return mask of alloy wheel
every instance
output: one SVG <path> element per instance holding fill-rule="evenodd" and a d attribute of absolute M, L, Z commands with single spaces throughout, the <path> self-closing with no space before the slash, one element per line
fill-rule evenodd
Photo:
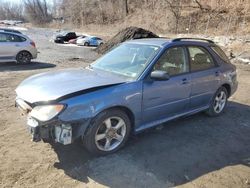
<path fill-rule="evenodd" d="M 114 117 L 110 117 L 103 121 L 102 123 L 97 130 L 96 134 L 95 135 L 95 143 L 98 149 L 102 151 L 111 151 L 115 149 L 121 144 L 125 137 L 126 133 L 126 126 L 125 121 L 121 118 L 116 116 Z"/>
<path fill-rule="evenodd" d="M 226 103 L 227 97 L 226 93 L 222 90 L 222 91 L 219 92 L 216 96 L 214 100 L 214 106 L 213 104 L 214 111 L 217 113 L 221 113 L 219 112 L 223 111 L 224 108 Z"/>
<path fill-rule="evenodd" d="M 17 62 L 23 64 L 29 63 L 31 59 L 31 57 L 29 53 L 27 52 L 20 52 L 17 57 Z"/>

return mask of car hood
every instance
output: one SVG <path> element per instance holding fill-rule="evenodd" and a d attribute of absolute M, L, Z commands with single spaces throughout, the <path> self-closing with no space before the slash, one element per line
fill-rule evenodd
<path fill-rule="evenodd" d="M 83 91 L 83 92 L 89 89 L 94 90 L 92 89 L 97 89 L 104 86 L 109 86 L 122 83 L 127 82 L 126 78 L 113 74 L 102 71 L 91 69 L 86 68 L 86 69 L 80 68 L 82 69 L 68 69 L 38 74 L 30 77 L 24 80 L 16 89 L 17 97 L 25 101 L 30 103 L 51 101 L 56 100 L 66 95 L 72 94 L 76 92 Z"/>

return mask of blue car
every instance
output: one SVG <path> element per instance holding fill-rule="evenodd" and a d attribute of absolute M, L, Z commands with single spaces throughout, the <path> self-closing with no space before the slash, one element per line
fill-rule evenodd
<path fill-rule="evenodd" d="M 170 40 L 161 38 L 157 39 L 147 39 L 133 40 L 123 43 L 100 58 L 86 68 L 61 70 L 35 75 L 23 81 L 16 89 L 16 106 L 27 114 L 27 124 L 34 141 L 57 142 L 65 145 L 70 144 L 80 138 L 88 150 L 96 155 L 114 153 L 123 146 L 128 139 L 130 134 L 134 134 L 182 116 L 190 115 L 204 111 L 211 116 L 217 116 L 223 113 L 227 104 L 227 100 L 237 89 L 236 67 L 232 65 L 223 51 L 210 40 L 181 38 Z"/>
<path fill-rule="evenodd" d="M 90 46 L 98 46 L 103 44 L 103 40 L 101 38 L 93 36 L 85 36 L 87 37 L 77 39 L 76 42 L 77 45 Z"/>

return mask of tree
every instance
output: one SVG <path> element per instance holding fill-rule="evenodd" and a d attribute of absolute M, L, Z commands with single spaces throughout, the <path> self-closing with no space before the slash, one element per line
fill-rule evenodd
<path fill-rule="evenodd" d="M 124 9 L 126 14 L 126 17 L 129 13 L 128 4 L 128 0 L 124 0 L 124 7 L 125 5 Z"/>
<path fill-rule="evenodd" d="M 51 10 L 49 10 L 49 8 L 48 4 L 46 0 L 25 0 L 24 3 L 25 12 L 27 15 L 28 20 L 35 24 L 42 24 L 50 22 L 52 19 Z"/>
<path fill-rule="evenodd" d="M 13 3 L 6 2 L 2 2 L 0 8 L 0 19 L 9 19 L 24 20 L 23 13 L 23 9 L 22 5 Z"/>
<path fill-rule="evenodd" d="M 165 1 L 170 9 L 169 10 L 171 11 L 175 18 L 175 33 L 178 33 L 179 19 L 180 21 L 181 15 L 182 6 L 181 4 L 181 0 L 165 0 Z"/>

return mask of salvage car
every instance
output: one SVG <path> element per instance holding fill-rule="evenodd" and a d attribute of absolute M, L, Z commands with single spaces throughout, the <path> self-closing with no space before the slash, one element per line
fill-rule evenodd
<path fill-rule="evenodd" d="M 11 32 L 5 31 L 1 31 L 0 29 L 0 62 L 15 62 L 19 64 L 26 64 L 31 63 L 31 60 L 37 58 L 37 51 L 35 43 L 27 36 L 22 34 Z"/>
<path fill-rule="evenodd" d="M 54 42 L 57 43 L 62 43 L 67 42 L 72 39 L 76 39 L 78 37 L 75 32 L 72 32 L 65 31 L 61 32 L 54 37 Z"/>
<path fill-rule="evenodd" d="M 223 113 L 226 107 L 228 98 L 235 93 L 238 84 L 236 73 L 236 68 L 229 60 L 222 50 L 213 41 L 202 39 L 196 39 L 180 38 L 171 40 L 161 39 L 144 39 L 127 41 L 112 50 L 85 68 L 53 71 L 32 76 L 23 81 L 16 89 L 16 105 L 23 113 L 27 114 L 27 124 L 34 141 L 57 142 L 65 145 L 70 144 L 77 140 L 81 139 L 88 150 L 95 154 L 108 154 L 116 151 L 122 147 L 131 135 L 174 119 L 204 111 L 211 116 L 217 116 Z"/>
<path fill-rule="evenodd" d="M 103 40 L 101 38 L 94 36 L 88 36 L 84 38 L 77 39 L 76 43 L 77 45 L 92 46 L 98 46 L 103 44 Z"/>

